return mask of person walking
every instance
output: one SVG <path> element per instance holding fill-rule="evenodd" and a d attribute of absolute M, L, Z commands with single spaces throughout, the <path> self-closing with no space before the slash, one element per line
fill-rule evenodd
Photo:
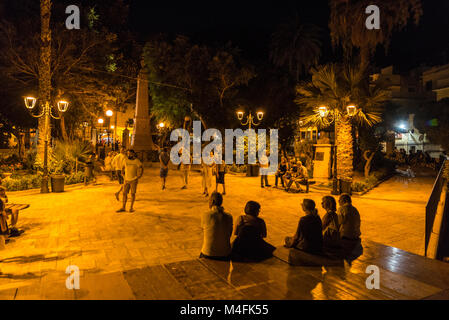
<path fill-rule="evenodd" d="M 141 162 L 137 157 L 135 151 L 131 149 L 132 150 L 128 150 L 128 157 L 124 160 L 123 164 L 124 176 L 123 199 L 123 206 L 116 212 L 122 212 L 126 211 L 127 196 L 130 191 L 131 194 L 131 202 L 129 212 L 134 212 L 133 206 L 134 204 L 138 181 L 142 176 L 144 171 L 143 166 Z"/>
<path fill-rule="evenodd" d="M 85 169 L 84 184 L 87 185 L 91 179 L 95 185 L 96 182 L 96 178 L 94 174 L 95 164 L 96 158 L 96 154 L 93 152 L 91 152 L 85 164 Z"/>
<path fill-rule="evenodd" d="M 201 224 L 203 231 L 203 243 L 200 255 L 200 258 L 205 258 L 219 260 L 230 260 L 231 252 L 231 247 L 230 240 L 233 229 L 233 219 L 232 215 L 224 211 L 222 206 L 223 198 L 221 194 L 216 192 L 213 192 L 210 197 L 209 204 L 210 211 L 202 215 Z"/>
<path fill-rule="evenodd" d="M 115 193 L 115 198 L 116 196 L 117 201 L 120 201 L 119 196 L 120 194 L 123 190 L 124 179 L 122 174 L 123 162 L 125 161 L 126 157 L 126 150 L 125 146 L 120 148 L 120 153 L 116 155 L 113 159 L 111 163 L 112 168 L 114 169 L 120 186 L 119 190 Z"/>
<path fill-rule="evenodd" d="M 162 186 L 162 190 L 166 189 L 166 178 L 168 174 L 168 167 L 170 160 L 170 156 L 169 156 L 167 147 L 163 147 L 162 151 L 159 156 L 160 166 L 160 175 Z"/>
<path fill-rule="evenodd" d="M 218 192 L 218 185 L 221 184 L 223 188 L 222 196 L 226 194 L 225 189 L 225 178 L 226 170 L 227 170 L 225 162 L 222 160 L 220 164 L 216 164 L 215 169 L 216 183 L 216 187 L 215 191 Z"/>
<path fill-rule="evenodd" d="M 181 188 L 182 189 L 187 189 L 189 172 L 191 167 L 192 158 L 190 154 L 188 155 L 189 159 L 188 163 L 183 163 L 182 160 L 179 166 L 181 174 L 181 177 L 183 185 Z M 183 150 L 181 148 L 180 152 L 180 156 L 182 154 Z"/>

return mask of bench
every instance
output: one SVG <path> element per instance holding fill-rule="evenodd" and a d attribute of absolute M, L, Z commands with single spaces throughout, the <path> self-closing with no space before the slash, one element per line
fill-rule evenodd
<path fill-rule="evenodd" d="M 316 255 L 312 254 L 293 248 L 288 248 L 281 246 L 277 247 L 273 254 L 275 257 L 291 265 L 296 266 L 344 266 L 344 259 L 333 259 L 327 256 L 321 255 Z"/>
<path fill-rule="evenodd" d="M 30 204 L 19 204 L 7 203 L 5 206 L 5 210 L 22 210 L 27 208 L 30 207 Z"/>

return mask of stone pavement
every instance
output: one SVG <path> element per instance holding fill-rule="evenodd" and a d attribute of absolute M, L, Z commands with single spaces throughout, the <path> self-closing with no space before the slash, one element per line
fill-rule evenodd
<path fill-rule="evenodd" d="M 19 219 L 19 227 L 25 229 L 25 233 L 8 244 L 5 250 L 0 251 L 0 299 L 149 299 L 225 298 L 227 293 L 235 298 L 247 298 L 243 292 L 225 291 L 219 296 L 211 294 L 220 284 L 210 273 L 210 279 L 199 271 L 204 263 L 197 259 L 202 241 L 200 222 L 201 213 L 208 209 L 208 200 L 202 195 L 200 173 L 192 172 L 188 190 L 180 190 L 181 180 L 176 171 L 170 171 L 166 190 L 161 191 L 157 168 L 146 168 L 145 175 L 139 183 L 134 213 L 115 213 L 120 206 L 113 195 L 118 185 L 110 182 L 88 187 L 81 186 L 69 188 L 63 193 L 42 195 L 35 191 L 8 193 L 10 202 L 21 203 L 30 203 L 31 207 L 22 212 Z M 363 196 L 353 198 L 353 202 L 362 214 L 362 238 L 420 254 L 423 252 L 425 211 L 425 204 L 432 188 L 433 178 L 417 178 L 415 182 L 407 185 L 400 181 L 390 180 Z M 305 197 L 314 199 L 318 205 L 327 193 L 315 191 L 308 194 L 292 194 L 273 188 L 260 189 L 260 179 L 227 174 L 227 189 L 223 207 L 235 217 L 242 214 L 246 201 L 255 200 L 261 203 L 261 217 L 265 219 L 268 230 L 268 241 L 277 246 L 281 245 L 285 236 L 294 234 L 300 214 L 300 202 Z M 81 268 L 81 290 L 69 290 L 65 289 L 66 267 L 73 264 Z M 274 258 L 261 265 L 270 265 L 271 274 L 279 262 Z M 207 278 L 201 283 L 191 283 L 196 271 L 201 273 L 196 277 Z M 157 286 L 158 281 L 172 284 L 168 287 Z M 138 290 L 142 280 L 145 290 Z M 154 282 L 153 290 L 147 289 Z M 187 290 L 189 295 L 182 294 Z"/>

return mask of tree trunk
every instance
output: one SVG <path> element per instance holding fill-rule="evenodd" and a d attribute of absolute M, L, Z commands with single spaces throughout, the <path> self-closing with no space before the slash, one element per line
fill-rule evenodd
<path fill-rule="evenodd" d="M 371 168 L 372 161 L 376 152 L 374 151 L 369 150 L 365 150 L 363 154 L 363 157 L 366 161 L 364 169 L 364 175 L 366 179 L 369 175 Z"/>
<path fill-rule="evenodd" d="M 62 136 L 64 141 L 68 141 L 69 140 L 66 127 L 65 124 L 65 120 L 63 115 L 61 113 L 60 116 L 60 123 Z"/>
<path fill-rule="evenodd" d="M 50 27 L 51 7 L 51 0 L 40 0 L 41 18 L 41 49 L 39 71 L 39 96 L 41 104 L 45 106 L 46 102 L 50 103 L 51 95 L 51 31 Z M 44 158 L 44 144 L 45 138 L 51 132 L 50 121 L 46 124 L 45 117 L 40 117 L 38 125 L 39 132 L 38 149 L 38 155 L 42 161 Z"/>
<path fill-rule="evenodd" d="M 353 146 L 352 125 L 348 116 L 340 116 L 336 121 L 336 130 L 337 160 L 337 178 L 348 182 L 352 182 L 353 174 Z"/>

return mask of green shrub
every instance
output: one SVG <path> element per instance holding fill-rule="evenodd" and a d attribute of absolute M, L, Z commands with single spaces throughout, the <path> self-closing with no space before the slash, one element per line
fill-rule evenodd
<path fill-rule="evenodd" d="M 356 192 L 360 192 L 365 191 L 368 187 L 368 185 L 364 182 L 353 182 L 351 187 L 352 191 Z"/>
<path fill-rule="evenodd" d="M 83 182 L 84 180 L 84 173 L 81 171 L 77 172 L 79 173 L 74 173 L 65 177 L 65 185 L 69 185 Z"/>
<path fill-rule="evenodd" d="M 36 174 L 37 175 L 27 175 L 17 176 L 12 178 L 6 179 L 2 182 L 2 185 L 9 191 L 17 191 L 30 189 L 39 188 L 41 185 L 41 176 Z"/>
<path fill-rule="evenodd" d="M 227 169 L 231 172 L 239 173 L 243 173 L 246 172 L 247 168 L 247 166 L 245 165 L 239 165 L 233 164 L 227 167 Z"/>

